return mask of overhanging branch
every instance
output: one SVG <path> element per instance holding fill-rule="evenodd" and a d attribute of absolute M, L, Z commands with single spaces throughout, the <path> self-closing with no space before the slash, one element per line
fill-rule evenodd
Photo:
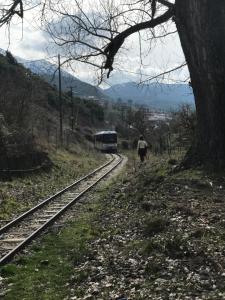
<path fill-rule="evenodd" d="M 168 7 L 169 8 L 173 8 L 174 6 L 174 4 L 169 2 L 170 1 L 162 0 L 157 0 L 158 3 L 163 4 L 163 5 Z"/>
<path fill-rule="evenodd" d="M 169 70 L 165 71 L 161 73 L 151 77 L 146 80 L 142 81 L 141 84 L 146 83 L 144 82 L 148 82 L 163 76 L 167 74 L 171 73 L 180 69 L 188 65 L 187 64 L 186 62 L 176 67 Z"/>
<path fill-rule="evenodd" d="M 174 10 L 171 8 L 168 10 L 162 15 L 154 19 L 145 22 L 139 23 L 135 25 L 128 28 L 116 36 L 107 46 L 104 51 L 104 53 L 106 56 L 106 61 L 104 67 L 104 68 L 109 70 L 107 77 L 109 77 L 110 73 L 113 69 L 113 64 L 115 56 L 127 37 L 128 37 L 132 34 L 148 28 L 153 28 L 160 24 L 167 22 L 174 14 Z"/>

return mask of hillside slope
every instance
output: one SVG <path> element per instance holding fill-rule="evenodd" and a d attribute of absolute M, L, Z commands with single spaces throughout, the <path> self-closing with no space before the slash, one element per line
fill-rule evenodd
<path fill-rule="evenodd" d="M 73 91 L 76 96 L 85 98 L 89 97 L 93 97 L 101 100 L 108 99 L 108 96 L 103 93 L 101 89 L 97 87 L 82 81 L 77 78 L 64 70 L 63 69 L 61 73 L 62 77 L 62 89 L 64 92 L 68 91 L 70 87 L 73 87 Z M 45 60 L 34 61 L 30 62 L 20 58 L 17 60 L 22 63 L 25 67 L 29 69 L 34 73 L 39 75 L 52 85 L 58 86 L 58 79 L 57 66 Z"/>
<path fill-rule="evenodd" d="M 9 53 L 6 56 L 0 54 L 0 113 L 0 170 L 8 170 L 29 169 L 40 164 L 42 160 L 39 155 L 40 149 L 47 151 L 53 146 L 57 148 L 60 144 L 59 115 L 59 98 L 57 89 L 52 86 L 39 76 L 34 74 L 23 66 Z M 80 143 L 87 146 L 88 140 L 91 140 L 92 130 L 90 127 L 100 126 L 104 121 L 104 110 L 99 104 L 89 101 L 82 100 L 78 98 L 73 98 L 73 116 L 77 129 L 71 130 L 72 105 L 70 96 L 62 94 L 63 124 L 63 143 L 67 148 L 73 144 Z M 44 160 L 47 156 L 40 155 Z M 38 155 L 33 156 L 34 152 Z"/>

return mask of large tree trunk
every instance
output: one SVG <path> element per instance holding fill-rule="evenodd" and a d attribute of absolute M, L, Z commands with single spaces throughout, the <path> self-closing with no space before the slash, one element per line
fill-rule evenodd
<path fill-rule="evenodd" d="M 191 162 L 199 162 L 203 164 L 209 164 L 217 168 L 221 168 L 225 167 L 225 0 L 176 0 L 176 5 L 175 20 L 180 38 L 181 43 L 190 72 L 191 82 L 195 98 L 197 118 L 197 133 L 196 140 L 188 157 Z"/>

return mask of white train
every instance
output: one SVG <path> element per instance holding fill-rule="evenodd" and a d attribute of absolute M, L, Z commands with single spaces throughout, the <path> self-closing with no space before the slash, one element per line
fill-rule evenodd
<path fill-rule="evenodd" d="M 94 136 L 94 142 L 95 148 L 103 152 L 116 153 L 117 151 L 117 132 L 115 131 L 99 131 L 101 132 L 97 132 Z"/>

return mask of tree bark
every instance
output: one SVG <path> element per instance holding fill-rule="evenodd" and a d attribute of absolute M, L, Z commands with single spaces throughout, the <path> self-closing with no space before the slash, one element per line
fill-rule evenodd
<path fill-rule="evenodd" d="M 197 132 L 196 139 L 187 157 L 187 162 L 192 163 L 210 164 L 216 169 L 225 167 L 225 0 L 176 0 L 175 20 L 184 54 L 189 68 L 192 86 L 195 98 L 197 121 Z"/>

